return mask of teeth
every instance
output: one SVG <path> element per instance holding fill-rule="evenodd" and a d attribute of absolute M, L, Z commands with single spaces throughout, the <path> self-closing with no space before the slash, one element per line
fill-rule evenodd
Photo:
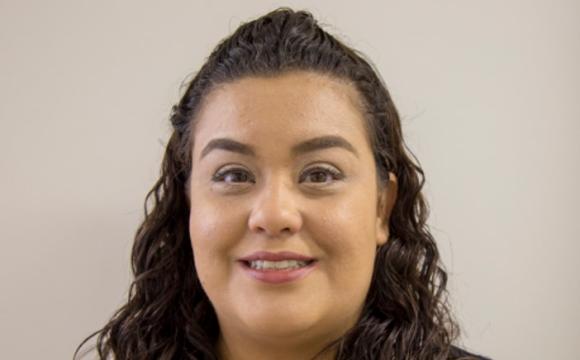
<path fill-rule="evenodd" d="M 249 266 L 253 269 L 261 270 L 262 269 L 287 269 L 298 268 L 306 266 L 310 262 L 304 261 L 289 260 L 279 261 L 272 261 L 259 260 L 255 261 L 251 261 Z"/>

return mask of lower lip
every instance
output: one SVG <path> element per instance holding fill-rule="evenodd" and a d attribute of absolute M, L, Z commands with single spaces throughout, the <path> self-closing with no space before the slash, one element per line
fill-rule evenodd
<path fill-rule="evenodd" d="M 266 283 L 275 284 L 285 283 L 299 280 L 305 277 L 314 270 L 317 268 L 317 260 L 308 265 L 303 267 L 291 269 L 278 270 L 270 269 L 264 269 L 260 270 L 251 268 L 248 263 L 241 261 L 240 264 L 243 270 L 248 274 L 255 279 Z"/>

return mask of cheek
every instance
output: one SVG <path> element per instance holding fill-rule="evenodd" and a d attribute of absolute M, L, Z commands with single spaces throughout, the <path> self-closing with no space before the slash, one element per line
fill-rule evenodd
<path fill-rule="evenodd" d="M 329 208 L 317 219 L 317 233 L 313 235 L 325 256 L 320 263 L 322 280 L 317 286 L 330 299 L 335 317 L 346 316 L 351 316 L 354 312 L 359 311 L 367 295 L 372 277 L 375 257 L 374 226 L 368 221 L 369 207 L 356 202 L 350 202 L 342 206 L 336 206 Z"/>
<path fill-rule="evenodd" d="M 221 201 L 217 201 L 208 194 L 193 190 L 192 194 L 191 207 L 189 222 L 189 230 L 193 248 L 197 248 L 199 252 L 219 252 L 229 247 L 240 227 L 242 214 L 240 214 L 236 207 L 228 206 L 232 203 Z"/>
<path fill-rule="evenodd" d="M 334 250 L 338 251 L 351 250 L 355 248 L 368 246 L 375 243 L 374 237 L 376 229 L 375 223 L 376 213 L 376 200 L 361 191 L 352 191 L 337 201 L 316 210 L 318 215 L 313 219 L 320 219 L 320 226 L 333 235 L 328 238 L 329 242 L 328 245 L 330 251 Z"/>
<path fill-rule="evenodd" d="M 372 272 L 376 246 L 376 227 L 374 218 L 376 214 L 374 203 L 362 196 L 352 196 L 338 203 L 319 210 L 318 216 L 313 218 L 318 223 L 312 227 L 318 232 L 314 235 L 323 249 L 323 253 L 328 257 L 329 276 L 336 278 L 333 280 L 343 282 L 345 278 L 364 279 Z"/>
<path fill-rule="evenodd" d="M 189 222 L 189 231 L 197 273 L 204 287 L 220 283 L 230 273 L 234 259 L 234 248 L 242 237 L 240 230 L 243 231 L 243 225 L 239 214 L 234 214 L 231 208 L 219 206 L 214 202 L 205 202 L 201 199 L 193 199 Z"/>

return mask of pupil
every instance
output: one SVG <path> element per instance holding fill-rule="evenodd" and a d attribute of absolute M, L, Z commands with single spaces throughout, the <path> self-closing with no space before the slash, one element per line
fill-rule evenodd
<path fill-rule="evenodd" d="M 246 175 L 240 172 L 232 172 L 227 176 L 228 180 L 232 181 L 233 182 L 242 182 L 246 180 Z M 238 180 L 240 181 L 236 181 L 236 179 Z"/>
<path fill-rule="evenodd" d="M 324 182 L 326 179 L 326 175 L 322 172 L 315 172 L 314 175 L 315 181 L 317 180 L 321 180 L 318 182 Z"/>

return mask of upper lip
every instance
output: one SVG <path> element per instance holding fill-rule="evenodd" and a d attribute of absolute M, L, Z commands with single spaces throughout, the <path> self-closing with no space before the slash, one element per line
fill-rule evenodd
<path fill-rule="evenodd" d="M 259 260 L 276 261 L 290 260 L 305 261 L 311 261 L 316 260 L 315 258 L 297 253 L 288 251 L 277 252 L 259 251 L 246 256 L 239 259 L 241 261 L 245 261 L 247 262 Z"/>

